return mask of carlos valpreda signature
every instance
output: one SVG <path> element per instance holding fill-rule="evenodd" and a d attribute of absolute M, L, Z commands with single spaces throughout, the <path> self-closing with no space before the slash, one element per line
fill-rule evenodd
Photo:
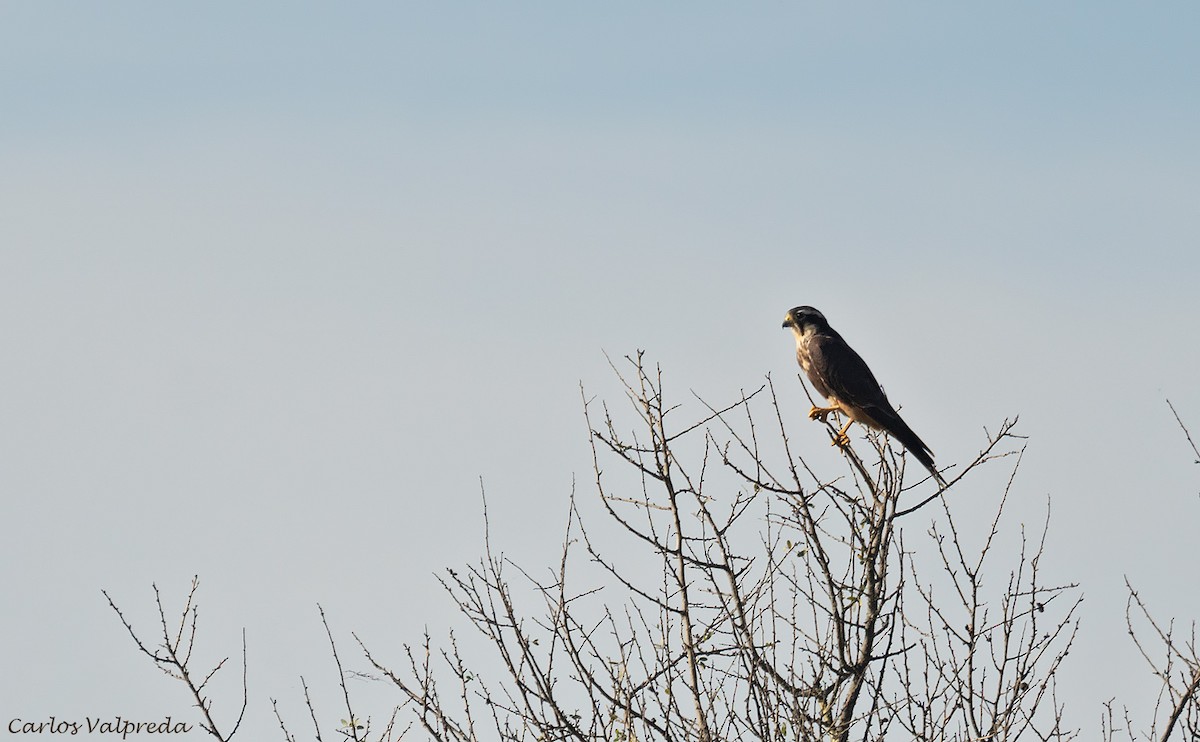
<path fill-rule="evenodd" d="M 66 735 L 91 734 L 111 734 L 126 739 L 131 735 L 148 734 L 184 734 L 191 731 L 196 725 L 174 720 L 169 716 L 151 721 L 139 721 L 126 719 L 121 716 L 109 717 L 85 717 L 81 720 L 75 719 L 64 719 L 51 716 L 47 719 L 39 720 L 28 720 L 17 717 L 10 719 L 7 726 L 8 732 L 12 734 L 43 734 Z"/>

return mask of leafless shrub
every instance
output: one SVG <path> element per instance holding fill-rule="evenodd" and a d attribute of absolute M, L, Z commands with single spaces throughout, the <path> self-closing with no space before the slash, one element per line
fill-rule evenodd
<path fill-rule="evenodd" d="M 574 497 L 558 568 L 544 580 L 528 575 L 487 545 L 485 558 L 462 573 L 451 569 L 443 582 L 466 618 L 498 652 L 506 677 L 485 683 L 451 641 L 451 649 L 410 648 L 405 673 L 396 673 L 368 651 L 369 660 L 416 706 L 422 726 L 435 739 L 783 740 L 916 738 L 945 740 L 1012 739 L 1030 729 L 1044 739 L 1070 739 L 1053 698 L 1053 678 L 1074 636 L 1075 586 L 1046 586 L 1039 571 L 1045 531 L 1017 554 L 995 555 L 990 537 L 974 555 L 965 551 L 944 498 L 928 498 L 907 509 L 898 508 L 904 485 L 904 456 L 873 435 L 869 461 L 847 448 L 850 479 L 822 480 L 793 449 L 771 382 L 719 409 L 707 405 L 698 419 L 671 424 L 682 408 L 668 403 L 660 371 L 649 368 L 639 354 L 622 380 L 636 419 L 629 433 L 604 404 L 585 399 L 598 495 L 604 512 L 627 536 L 622 544 L 603 546 L 585 525 Z M 905 517 L 936 500 L 941 501 L 948 532 L 929 531 L 954 602 L 938 601 L 901 545 Z M 954 481 L 1009 453 L 1015 422 L 1006 422 Z M 1008 579 L 994 596 L 981 589 L 988 561 L 1004 560 Z M 517 603 L 519 590 L 536 596 L 537 612 Z M 585 566 L 600 573 L 582 584 L 576 576 Z M 759 430 L 764 404 L 774 433 Z M 991 528 L 997 531 L 1006 489 Z M 768 449 L 783 453 L 769 464 Z"/>
<path fill-rule="evenodd" d="M 600 525 L 572 491 L 560 556 L 553 569 L 532 575 L 497 551 L 486 531 L 482 559 L 438 578 L 490 659 L 467 649 L 456 630 L 405 647 L 401 662 L 384 659 L 354 635 L 373 671 L 398 689 L 401 701 L 378 733 L 356 715 L 333 633 L 320 611 L 337 669 L 346 716 L 335 734 L 352 742 L 389 742 L 415 734 L 436 740 L 833 740 L 917 740 L 965 742 L 1074 739 L 1055 694 L 1055 679 L 1077 633 L 1078 587 L 1046 579 L 1043 561 L 1051 513 L 1034 534 L 1005 527 L 1005 512 L 1025 447 L 1013 421 L 1004 421 L 945 487 L 928 493 L 931 478 L 906 479 L 906 457 L 883 436 L 868 433 L 865 446 L 843 448 L 847 468 L 832 480 L 819 475 L 793 443 L 785 420 L 802 417 L 781 410 L 772 381 L 718 408 L 697 399 L 692 418 L 678 421 L 686 408 L 669 401 L 661 373 L 638 354 L 618 373 L 632 413 L 627 419 L 585 395 Z M 1197 739 L 1199 670 L 1194 631 L 1186 642 L 1154 620 L 1130 587 L 1129 629 L 1164 686 L 1151 738 L 1167 740 L 1176 729 Z M 976 523 L 954 511 L 955 486 L 994 466 L 1003 474 L 991 518 Z M 172 640 L 159 600 L 166 644 L 162 655 L 148 651 L 121 615 L 140 649 L 189 685 L 211 733 L 225 741 L 211 719 L 204 686 L 190 681 L 182 626 Z M 1158 662 L 1137 636 L 1147 626 L 1166 652 Z M 301 678 L 316 741 L 325 742 L 314 701 Z M 1102 729 L 1110 742 L 1121 723 L 1110 702 Z M 284 742 L 296 740 L 272 700 Z M 187 615 L 194 636 L 195 612 L 189 595 Z"/>

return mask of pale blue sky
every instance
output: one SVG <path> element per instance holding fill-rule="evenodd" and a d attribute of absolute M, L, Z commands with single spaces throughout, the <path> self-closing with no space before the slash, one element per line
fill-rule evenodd
<path fill-rule="evenodd" d="M 496 541 L 531 567 L 553 561 L 573 476 L 588 495 L 589 460 L 577 385 L 618 400 L 604 356 L 648 349 L 680 394 L 726 400 L 772 373 L 799 416 L 804 408 L 782 312 L 801 302 L 818 306 L 864 355 L 943 463 L 966 460 L 1004 417 L 1019 414 L 1030 444 L 1015 515 L 1033 520 L 1053 497 L 1051 569 L 1087 594 L 1068 717 L 1092 737 L 1101 699 L 1144 702 L 1154 687 L 1123 641 L 1121 576 L 1128 573 L 1165 615 L 1200 616 L 1193 569 L 1199 477 L 1163 396 L 1200 432 L 1196 277 L 1200 274 L 1200 8 L 1190 3 L 864 4 L 521 5 L 129 3 L 77 6 L 25 2 L 0 7 L 0 471 L 5 639 L 1 648 L 0 716 L 189 713 L 185 696 L 136 655 L 98 593 L 109 588 L 147 628 L 150 581 L 177 595 L 198 571 L 213 653 L 246 626 L 251 640 L 254 729 L 271 734 L 269 696 L 298 707 L 298 677 L 330 679 L 314 602 L 324 603 L 350 654 L 349 630 L 393 653 L 450 614 L 430 574 L 480 554 L 479 477 L 488 483 Z M 813 429 L 813 461 L 840 465 Z"/>

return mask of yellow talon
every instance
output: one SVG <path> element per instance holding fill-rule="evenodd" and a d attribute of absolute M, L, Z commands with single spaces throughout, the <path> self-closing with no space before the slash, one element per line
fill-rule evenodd
<path fill-rule="evenodd" d="M 848 447 L 850 444 L 850 439 L 847 433 L 848 430 L 853 423 L 853 421 L 849 421 L 835 436 L 831 444 L 832 445 L 842 448 Z"/>
<path fill-rule="evenodd" d="M 821 420 L 823 423 L 831 412 L 837 411 L 837 408 L 824 408 L 813 406 L 808 413 L 809 418 L 813 420 Z"/>

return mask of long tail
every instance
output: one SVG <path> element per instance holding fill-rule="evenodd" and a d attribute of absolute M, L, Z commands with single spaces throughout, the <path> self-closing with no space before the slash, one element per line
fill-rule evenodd
<path fill-rule="evenodd" d="M 883 428 L 896 439 L 926 468 L 941 487 L 945 488 L 947 483 L 936 467 L 931 450 L 903 420 L 894 410 L 885 410 L 887 414 L 873 415 Z"/>

